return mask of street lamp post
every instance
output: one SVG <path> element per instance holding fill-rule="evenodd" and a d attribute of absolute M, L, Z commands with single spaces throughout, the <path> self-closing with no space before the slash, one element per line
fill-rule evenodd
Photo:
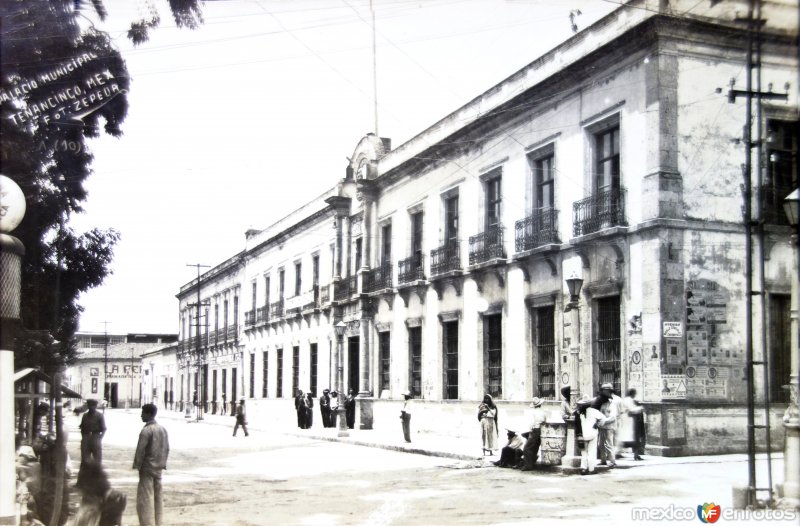
<path fill-rule="evenodd" d="M 574 273 L 566 281 L 570 298 L 564 310 L 565 314 L 573 310 L 577 312 L 575 319 L 576 340 L 577 344 L 569 347 L 570 361 L 570 405 L 574 408 L 580 395 L 581 387 L 579 375 L 579 366 L 581 345 L 580 326 L 580 309 L 579 305 L 580 293 L 584 281 Z M 562 458 L 562 467 L 576 469 L 580 466 L 580 453 L 577 443 L 574 426 L 569 421 L 567 425 L 567 433 L 566 450 Z"/>
<path fill-rule="evenodd" d="M 344 402 L 346 399 L 344 387 L 343 358 L 343 338 L 346 326 L 344 322 L 340 320 L 334 325 L 337 341 L 337 389 L 339 393 L 339 403 L 337 407 L 338 431 L 338 437 L 348 437 L 349 433 L 346 418 L 346 411 Z"/>
<path fill-rule="evenodd" d="M 790 341 L 790 381 L 788 386 L 790 393 L 790 398 L 787 409 L 783 417 L 783 422 L 785 433 L 784 469 L 785 475 L 782 491 L 781 506 L 795 508 L 800 508 L 800 407 L 798 398 L 800 394 L 799 376 L 800 364 L 799 340 L 798 313 L 800 309 L 800 285 L 798 281 L 800 277 L 800 252 L 797 248 L 798 240 L 798 189 L 796 189 L 784 199 L 784 208 L 792 230 L 791 240 L 792 252 L 791 284 Z"/>

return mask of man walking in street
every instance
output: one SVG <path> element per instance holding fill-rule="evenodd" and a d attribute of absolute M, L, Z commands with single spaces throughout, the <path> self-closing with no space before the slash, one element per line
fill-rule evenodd
<path fill-rule="evenodd" d="M 145 424 L 140 433 L 133 464 L 133 469 L 139 470 L 139 479 L 136 508 L 140 526 L 162 526 L 162 511 L 163 507 L 162 492 L 162 472 L 166 467 L 167 460 L 169 453 L 169 444 L 167 430 L 155 421 L 157 410 L 156 405 L 148 403 L 142 406 L 141 419 Z"/>
<path fill-rule="evenodd" d="M 411 442 L 410 426 L 412 399 L 412 395 L 410 391 L 407 391 L 403 393 L 405 400 L 402 408 L 400 417 L 402 422 L 402 426 L 404 438 L 406 442 Z"/>
<path fill-rule="evenodd" d="M 249 436 L 249 433 L 246 426 L 247 426 L 246 414 L 245 405 L 245 400 L 246 399 L 242 398 L 236 408 L 235 415 L 236 421 L 235 426 L 233 430 L 233 435 L 235 438 L 238 428 L 241 426 L 245 434 L 245 436 Z"/>

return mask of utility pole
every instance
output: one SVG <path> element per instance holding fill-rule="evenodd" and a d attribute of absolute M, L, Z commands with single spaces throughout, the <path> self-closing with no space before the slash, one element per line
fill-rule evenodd
<path fill-rule="evenodd" d="M 103 414 L 105 411 L 105 409 L 108 404 L 108 398 L 110 398 L 110 384 L 108 381 L 108 346 L 107 325 L 111 322 L 103 321 L 104 327 L 104 374 L 103 381 L 104 379 L 102 390 L 103 388 L 103 399 L 106 403 L 103 404 Z"/>
<path fill-rule="evenodd" d="M 373 70 L 373 94 L 374 116 L 374 130 L 376 137 L 380 137 L 378 129 L 378 107 L 377 84 L 377 69 L 376 46 L 375 12 L 373 7 L 372 0 L 370 0 L 370 6 L 372 25 L 372 48 Z"/>
<path fill-rule="evenodd" d="M 197 301 L 193 304 L 189 304 L 190 307 L 196 307 L 197 311 L 195 327 L 196 327 L 195 336 L 197 340 L 196 349 L 195 362 L 197 366 L 197 380 L 194 387 L 197 399 L 196 421 L 204 420 L 202 415 L 204 408 L 205 397 L 204 395 L 205 379 L 203 376 L 202 366 L 204 361 L 201 357 L 200 322 L 201 318 L 201 307 L 211 302 L 201 303 L 201 291 L 200 268 L 210 268 L 210 266 L 197 263 L 193 264 L 187 264 L 186 266 L 196 267 L 197 271 Z"/>
<path fill-rule="evenodd" d="M 746 499 L 746 506 L 757 505 L 757 492 L 762 491 L 768 492 L 768 501 L 772 501 L 772 494 L 769 417 L 768 362 L 765 333 L 764 268 L 764 248 L 763 215 L 761 197 L 761 150 L 763 141 L 761 127 L 761 100 L 788 100 L 788 94 L 773 93 L 771 88 L 766 92 L 761 91 L 761 59 L 760 52 L 761 28 L 765 21 L 761 17 L 761 0 L 749 0 L 748 17 L 735 19 L 747 25 L 746 90 L 733 89 L 735 80 L 731 80 L 728 101 L 735 104 L 737 97 L 745 97 L 746 112 L 744 130 L 745 161 L 743 168 L 743 185 L 745 240 L 745 345 L 747 400 L 748 484 Z M 756 428 L 765 430 L 768 456 L 768 486 L 758 488 L 756 477 L 755 455 L 756 451 L 755 432 Z M 764 368 L 764 402 L 765 412 L 763 424 L 755 424 L 755 390 L 754 368 L 757 364 Z M 761 344 L 762 360 L 754 360 L 752 306 L 755 295 L 760 296 L 760 309 L 762 333 L 760 340 Z M 760 273 L 758 290 L 753 291 L 753 254 L 752 239 L 754 226 L 758 235 L 758 264 Z M 753 216 L 752 203 L 753 192 L 752 171 L 754 148 L 757 162 L 756 217 Z M 756 132 L 757 137 L 753 141 L 753 124 L 754 102 L 757 121 Z M 755 73 L 756 87 L 752 88 Z"/>

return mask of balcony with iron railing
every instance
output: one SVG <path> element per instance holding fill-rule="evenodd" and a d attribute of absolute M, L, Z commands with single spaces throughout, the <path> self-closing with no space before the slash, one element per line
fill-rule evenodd
<path fill-rule="evenodd" d="M 529 216 L 515 223 L 515 246 L 516 252 L 525 252 L 549 244 L 556 244 L 560 243 L 558 231 L 558 210 L 549 207 L 539 209 L 535 211 Z"/>
<path fill-rule="evenodd" d="M 269 317 L 270 321 L 276 321 L 283 317 L 284 313 L 284 303 L 281 299 L 281 301 L 274 302 L 270 304 L 269 313 Z"/>
<path fill-rule="evenodd" d="M 334 291 L 334 301 L 346 301 L 352 296 L 358 293 L 357 282 L 357 276 L 355 275 L 342 278 L 339 282 L 335 284 Z"/>
<path fill-rule="evenodd" d="M 469 266 L 484 263 L 491 260 L 505 257 L 504 244 L 504 227 L 500 225 L 495 225 L 487 228 L 485 232 L 469 237 Z"/>
<path fill-rule="evenodd" d="M 384 263 L 378 267 L 369 270 L 364 273 L 363 284 L 363 292 L 369 293 L 392 288 L 393 286 L 392 273 L 392 267 L 391 263 Z"/>
<path fill-rule="evenodd" d="M 319 294 L 319 300 L 318 305 L 321 307 L 330 304 L 330 285 L 325 285 L 320 287 Z"/>
<path fill-rule="evenodd" d="M 784 207 L 784 199 L 795 189 L 790 186 L 782 186 L 764 185 L 761 189 L 761 193 L 764 222 L 771 225 L 789 225 L 788 219 Z"/>
<path fill-rule="evenodd" d="M 267 305 L 257 308 L 256 313 L 256 324 L 259 325 L 263 324 L 269 321 L 269 307 L 270 306 Z"/>
<path fill-rule="evenodd" d="M 575 237 L 586 235 L 608 228 L 616 226 L 626 226 L 625 205 L 625 188 L 603 191 L 573 203 L 573 233 Z"/>
<path fill-rule="evenodd" d="M 420 253 L 398 261 L 398 284 L 412 283 L 413 281 L 425 280 L 422 258 L 422 254 Z"/>
<path fill-rule="evenodd" d="M 228 327 L 227 328 L 227 334 L 226 334 L 228 342 L 233 342 L 237 340 L 238 338 L 238 325 L 234 324 Z"/>
<path fill-rule="evenodd" d="M 460 249 L 460 241 L 452 241 L 431 251 L 431 276 L 437 276 L 448 272 L 461 270 Z"/>
<path fill-rule="evenodd" d="M 249 311 L 245 312 L 245 317 L 244 321 L 245 329 L 248 329 L 254 327 L 256 323 L 256 309 L 254 309 Z"/>

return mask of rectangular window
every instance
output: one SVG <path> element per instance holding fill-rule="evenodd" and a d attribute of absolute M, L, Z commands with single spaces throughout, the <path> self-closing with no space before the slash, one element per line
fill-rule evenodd
<path fill-rule="evenodd" d="M 458 321 L 451 321 L 442 324 L 443 334 L 444 360 L 443 358 L 444 370 L 444 398 L 454 400 L 459 398 L 458 386 L 459 374 L 459 325 Z"/>
<path fill-rule="evenodd" d="M 238 309 L 239 307 L 238 296 L 234 296 L 233 301 L 233 317 L 232 324 L 234 328 L 237 327 L 239 318 L 238 317 Z"/>
<path fill-rule="evenodd" d="M 411 215 L 411 226 L 412 240 L 411 238 L 412 254 L 414 257 L 414 263 L 416 268 L 419 268 L 422 264 L 423 238 L 423 212 L 417 212 Z"/>
<path fill-rule="evenodd" d="M 250 356 L 249 379 L 249 397 L 254 399 L 255 395 L 255 354 L 251 353 Z"/>
<path fill-rule="evenodd" d="M 227 369 L 222 369 L 221 380 L 221 394 L 226 396 L 227 392 Z M 183 388 L 183 379 L 181 379 L 181 399 L 183 399 L 182 386 Z"/>
<path fill-rule="evenodd" d="M 379 332 L 379 353 L 380 357 L 379 386 L 379 391 L 389 390 L 391 385 L 390 368 L 390 331 Z"/>
<path fill-rule="evenodd" d="M 620 319 L 620 298 L 617 296 L 606 298 L 597 299 L 597 323 L 595 349 L 596 353 L 596 380 L 598 384 L 607 383 L 613 383 L 615 393 L 619 393 L 621 385 L 621 360 Z"/>
<path fill-rule="evenodd" d="M 484 363 L 485 385 L 485 391 L 493 397 L 497 399 L 502 398 L 502 314 L 484 316 Z"/>
<path fill-rule="evenodd" d="M 297 345 L 292 348 L 292 393 L 296 393 L 299 388 L 300 368 L 300 349 Z"/>
<path fill-rule="evenodd" d="M 277 367 L 276 374 L 277 372 L 276 383 L 276 396 L 279 398 L 283 397 L 283 349 L 279 348 L 276 355 L 277 361 Z"/>
<path fill-rule="evenodd" d="M 447 244 L 458 241 L 459 215 L 459 199 L 457 194 L 445 199 L 445 243 Z"/>
<path fill-rule="evenodd" d="M 391 224 L 387 224 L 382 227 L 382 258 L 381 260 L 383 264 L 387 264 L 391 262 L 391 244 L 392 228 Z"/>
<path fill-rule="evenodd" d="M 554 306 L 547 306 L 534 309 L 535 337 L 534 343 L 535 355 L 536 386 L 533 394 L 543 398 L 555 398 L 555 365 L 556 360 L 555 349 Z"/>
<path fill-rule="evenodd" d="M 797 156 L 798 150 L 797 122 L 774 120 L 769 120 L 767 137 L 768 183 L 775 187 L 791 189 L 797 188 L 798 180 L 798 160 Z"/>
<path fill-rule="evenodd" d="M 314 287 L 319 286 L 320 268 L 320 259 L 319 255 L 314 255 L 312 258 L 312 283 Z"/>
<path fill-rule="evenodd" d="M 284 299 L 285 287 L 285 270 L 280 268 L 279 273 L 279 300 L 277 301 L 283 301 Z"/>
<path fill-rule="evenodd" d="M 218 372 L 216 369 L 212 371 L 212 402 L 216 403 L 218 399 L 218 382 L 217 384 L 218 376 Z M 165 382 L 165 391 L 166 389 L 166 380 Z M 165 393 L 165 401 L 166 399 L 166 391 Z"/>
<path fill-rule="evenodd" d="M 790 374 L 791 368 L 791 340 L 790 303 L 790 295 L 770 295 L 769 330 L 769 342 L 770 398 L 772 402 L 783 403 L 790 403 L 789 391 L 783 387 L 791 384 Z"/>
<path fill-rule="evenodd" d="M 219 304 L 215 302 L 214 309 L 214 328 L 215 332 L 219 330 Z"/>
<path fill-rule="evenodd" d="M 314 397 L 317 395 L 318 351 L 318 347 L 317 343 L 310 343 L 310 391 Z"/>
<path fill-rule="evenodd" d="M 295 262 L 295 296 L 301 295 L 302 291 L 302 282 L 301 280 L 302 276 L 301 271 L 302 273 L 302 264 L 299 262 Z"/>
<path fill-rule="evenodd" d="M 619 127 L 618 125 L 598 133 L 594 136 L 595 140 L 595 189 L 598 193 L 620 189 L 620 156 L 619 133 Z"/>
<path fill-rule="evenodd" d="M 534 182 L 534 207 L 537 209 L 549 209 L 554 207 L 554 179 L 553 174 L 554 157 L 552 153 L 543 157 L 538 158 L 532 161 Z"/>
<path fill-rule="evenodd" d="M 362 265 L 362 238 L 355 239 L 354 262 L 354 274 Z"/>
<path fill-rule="evenodd" d="M 491 179 L 486 182 L 486 209 L 485 226 L 487 230 L 499 225 L 501 220 L 501 202 L 502 198 L 501 193 L 501 177 L 498 176 Z"/>
<path fill-rule="evenodd" d="M 257 307 L 257 285 L 255 281 L 252 284 L 252 309 L 254 312 Z"/>
<path fill-rule="evenodd" d="M 269 373 L 268 364 L 268 352 L 263 350 L 262 357 L 262 398 L 268 398 L 268 371 Z"/>
<path fill-rule="evenodd" d="M 237 385 L 238 387 L 237 378 L 237 368 L 233 367 L 231 373 L 231 387 L 232 395 L 231 399 L 234 403 L 237 399 L 238 395 Z"/>
<path fill-rule="evenodd" d="M 413 327 L 408 329 L 409 339 L 409 389 L 414 397 L 421 397 L 422 393 L 421 386 L 422 342 L 422 338 L 421 327 Z"/>

